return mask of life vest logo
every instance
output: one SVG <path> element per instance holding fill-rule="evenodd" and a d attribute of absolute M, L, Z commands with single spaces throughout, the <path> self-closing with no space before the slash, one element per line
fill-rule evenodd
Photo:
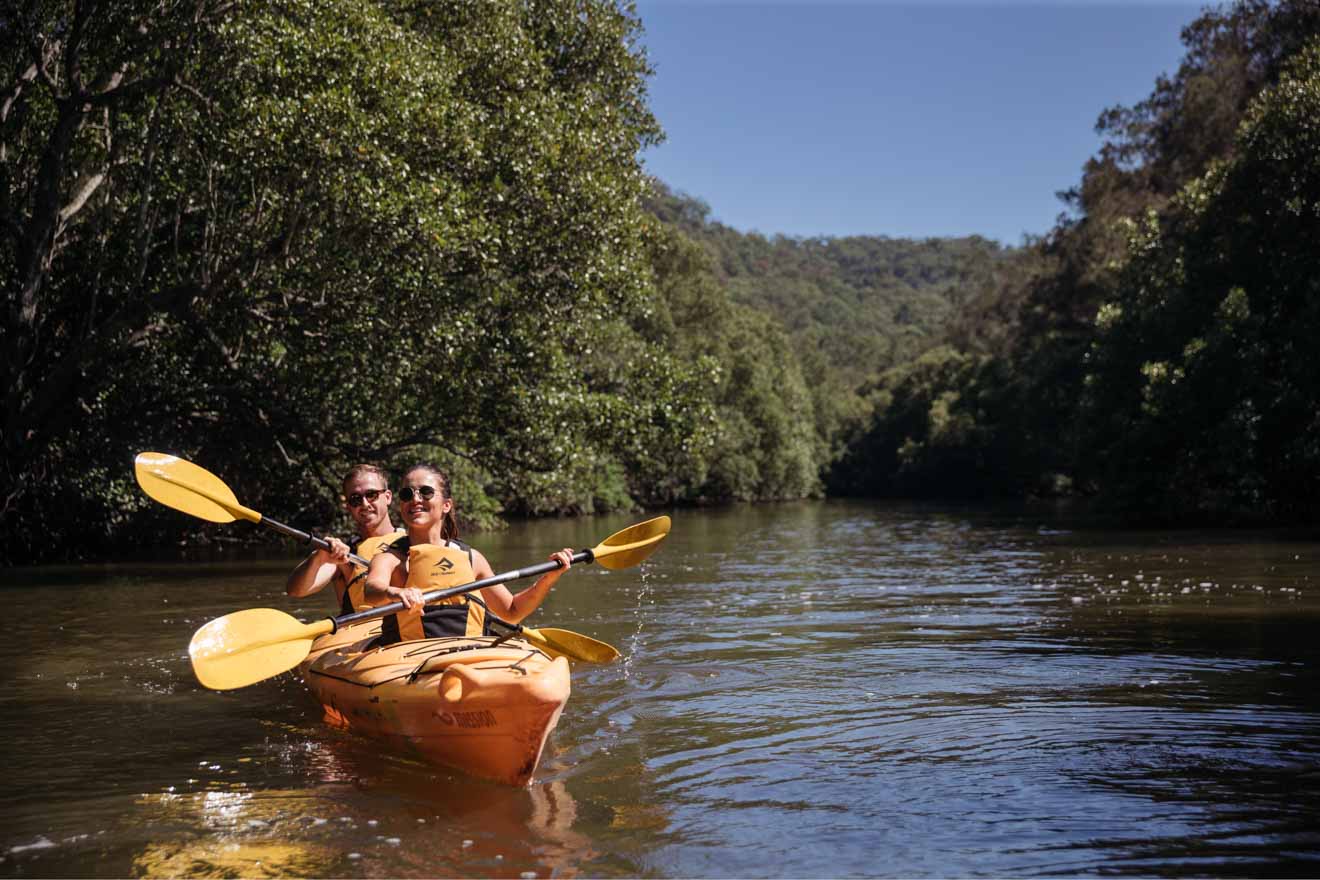
<path fill-rule="evenodd" d="M 435 564 L 432 571 L 438 571 L 442 574 L 448 574 L 454 567 L 453 561 L 447 557 L 445 557 Z"/>

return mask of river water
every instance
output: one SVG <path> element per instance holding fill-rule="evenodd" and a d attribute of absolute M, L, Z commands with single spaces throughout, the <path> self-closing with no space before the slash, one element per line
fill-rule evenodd
<path fill-rule="evenodd" d="M 1299 533 L 1100 530 L 1046 511 L 932 508 L 832 502 L 675 512 L 671 537 L 642 567 L 618 572 L 576 566 L 530 623 L 578 630 L 620 647 L 624 657 L 610 666 L 576 666 L 572 696 L 529 788 L 510 789 L 413 762 L 325 724 L 301 681 L 290 674 L 232 693 L 207 692 L 192 680 L 186 649 L 192 632 L 209 619 L 246 607 L 275 606 L 310 621 L 330 612 L 329 596 L 290 601 L 281 594 L 290 559 L 7 570 L 4 581 L 3 800 L 0 876 L 942 877 L 1075 875 L 1314 876 L 1320 873 L 1320 535 Z M 499 571 L 538 562 L 557 546 L 591 547 L 631 518 L 526 523 L 472 538 Z"/>

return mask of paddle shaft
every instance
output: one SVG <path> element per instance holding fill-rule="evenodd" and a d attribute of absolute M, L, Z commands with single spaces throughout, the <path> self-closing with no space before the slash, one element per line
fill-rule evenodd
<path fill-rule="evenodd" d="M 173 474 L 153 469 L 152 474 L 156 477 L 193 493 L 218 505 L 237 517 L 261 524 L 319 549 L 328 551 L 332 549 L 329 543 L 324 539 L 272 519 L 241 504 L 233 503 L 219 496 L 205 487 Z M 355 563 L 365 566 L 369 566 L 369 561 L 350 552 L 349 559 Z M 216 480 L 213 475 L 207 475 Z"/>
<path fill-rule="evenodd" d="M 559 562 L 553 560 L 531 566 L 508 571 L 456 587 L 435 590 L 423 593 L 423 603 L 431 603 L 495 585 L 556 570 L 561 567 Z M 333 618 L 336 628 L 391 614 L 403 610 L 406 606 L 400 601 Z M 591 563 L 595 558 L 594 552 L 588 548 L 572 554 L 572 563 Z"/>
<path fill-rule="evenodd" d="M 305 543 L 322 550 L 328 551 L 332 549 L 330 544 L 324 539 L 271 519 L 262 515 L 260 523 Z M 369 561 L 362 557 L 350 552 L 348 557 L 350 561 L 365 567 L 369 565 Z"/>

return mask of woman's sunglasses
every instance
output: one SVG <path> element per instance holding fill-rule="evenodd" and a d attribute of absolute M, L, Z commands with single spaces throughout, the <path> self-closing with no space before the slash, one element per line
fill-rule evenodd
<path fill-rule="evenodd" d="M 405 503 L 413 501 L 415 496 L 419 497 L 424 501 L 428 502 L 436 495 L 437 491 L 435 487 L 428 485 L 422 485 L 415 489 L 412 487 L 404 487 L 399 490 L 398 495 L 399 499 Z"/>
<path fill-rule="evenodd" d="M 379 497 L 385 490 L 372 489 L 362 493 L 353 493 L 347 496 L 346 500 L 347 504 L 350 508 L 355 508 L 361 505 L 365 501 L 374 504 Z"/>

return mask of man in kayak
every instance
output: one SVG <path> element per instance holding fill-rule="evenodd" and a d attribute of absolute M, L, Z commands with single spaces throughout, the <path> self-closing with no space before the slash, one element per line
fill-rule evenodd
<path fill-rule="evenodd" d="M 366 598 L 373 606 L 401 600 L 407 610 L 384 618 L 378 646 L 411 639 L 492 634 L 486 612 L 509 623 L 518 623 L 534 611 L 573 561 L 571 547 L 555 552 L 550 558 L 560 563 L 560 567 L 543 575 L 530 587 L 515 596 L 501 583 L 424 607 L 422 597 L 425 591 L 457 586 L 493 576 L 493 570 L 483 554 L 460 541 L 448 476 L 432 465 L 417 465 L 406 472 L 399 490 L 400 514 L 408 534 L 372 558 L 366 582 Z"/>
<path fill-rule="evenodd" d="M 286 591 L 289 596 L 301 598 L 322 590 L 327 584 L 334 583 L 341 615 L 371 604 L 364 595 L 366 569 L 351 562 L 348 558 L 350 551 L 369 560 L 405 533 L 392 524 L 389 507 L 392 500 L 386 473 L 375 465 L 361 464 L 352 468 L 342 482 L 344 504 L 357 529 L 357 535 L 348 541 L 328 536 L 331 551 L 317 549 L 300 563 L 287 578 Z"/>

